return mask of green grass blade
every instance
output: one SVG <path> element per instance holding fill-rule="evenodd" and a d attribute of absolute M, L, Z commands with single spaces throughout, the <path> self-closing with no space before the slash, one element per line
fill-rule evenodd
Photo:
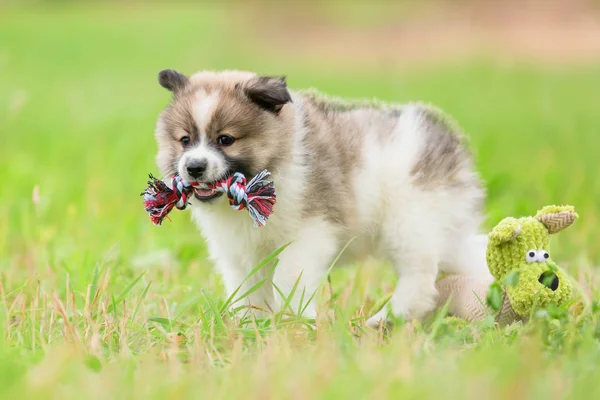
<path fill-rule="evenodd" d="M 112 310 L 114 309 L 110 307 L 115 307 L 123 301 L 129 293 L 136 285 L 141 279 L 145 273 L 146 272 L 142 272 L 142 273 L 129 283 L 125 289 L 117 296 L 116 301 L 113 297 L 113 303 L 109 308 L 109 312 L 114 311 Z"/>
<path fill-rule="evenodd" d="M 208 305 L 214 319 L 216 326 L 223 332 L 227 332 L 227 327 L 223 319 L 222 314 L 216 304 L 206 293 L 207 292 L 203 292 L 204 297 Z"/>
<path fill-rule="evenodd" d="M 262 287 L 267 280 L 267 278 L 265 278 L 254 285 L 247 291 L 235 300 L 233 303 L 237 303 L 238 301 L 242 300 Z"/>
<path fill-rule="evenodd" d="M 152 283 L 152 281 L 150 281 L 143 291 L 140 297 L 139 298 L 133 313 L 132 314 L 129 322 L 133 322 L 140 308 L 142 303 L 145 298 Z"/>
<path fill-rule="evenodd" d="M 157 323 L 161 325 L 168 331 L 172 331 L 172 322 L 170 319 L 162 317 L 149 317 L 148 320 L 149 321 Z"/>
<path fill-rule="evenodd" d="M 181 316 L 182 316 L 184 312 L 192 306 L 200 301 L 200 296 L 194 296 L 182 304 L 178 313 L 177 313 L 173 319 L 173 321 L 178 321 Z"/>
<path fill-rule="evenodd" d="M 92 282 L 90 288 L 90 294 L 91 298 L 89 299 L 89 303 L 92 304 L 96 296 L 98 288 L 99 275 L 99 265 L 100 264 L 96 263 L 94 270 Z"/>
<path fill-rule="evenodd" d="M 279 288 L 274 285 L 279 294 L 282 296 L 283 303 L 280 311 L 284 313 L 287 308 L 290 308 L 291 313 L 294 314 L 298 313 L 299 310 L 293 310 L 290 306 L 290 305 L 301 280 L 303 272 L 301 272 L 295 282 L 292 288 L 288 294 L 287 295 L 282 292 Z"/>

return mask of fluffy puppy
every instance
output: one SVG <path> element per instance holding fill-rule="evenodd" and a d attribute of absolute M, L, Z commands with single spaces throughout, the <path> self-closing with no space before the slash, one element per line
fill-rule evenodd
<path fill-rule="evenodd" d="M 436 292 L 434 284 L 439 271 L 477 275 L 486 274 L 485 241 L 478 233 L 484 192 L 462 135 L 448 118 L 432 107 L 417 104 L 395 105 L 350 104 L 309 93 L 289 91 L 284 78 L 263 76 L 241 71 L 200 72 L 188 77 L 171 69 L 159 73 L 159 84 L 172 92 L 172 101 L 159 117 L 156 128 L 158 147 L 157 163 L 164 175 L 177 173 L 187 180 L 203 183 L 196 191 L 191 207 L 192 215 L 204 236 L 212 259 L 221 274 L 228 294 L 240 287 L 241 294 L 265 278 L 269 282 L 243 300 L 246 304 L 276 311 L 282 302 L 280 292 L 287 296 L 298 282 L 291 304 L 294 311 L 310 317 L 315 315 L 314 301 L 307 302 L 323 280 L 333 260 L 350 239 L 354 239 L 344 253 L 346 259 L 371 254 L 391 261 L 400 277 L 392 297 L 386 306 L 368 321 L 373 326 L 386 319 L 388 312 L 410 319 L 422 317 L 434 307 Z M 263 169 L 271 170 L 278 201 L 266 227 L 255 228 L 247 214 L 233 211 L 220 193 L 210 190 L 208 184 L 239 170 L 249 178 Z M 275 271 L 265 268 L 244 282 L 250 270 L 272 252 L 286 243 L 291 243 L 281 254 Z"/>

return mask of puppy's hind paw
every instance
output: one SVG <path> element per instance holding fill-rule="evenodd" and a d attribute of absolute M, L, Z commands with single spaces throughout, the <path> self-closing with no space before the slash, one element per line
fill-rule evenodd
<path fill-rule="evenodd" d="M 366 322 L 366 326 L 379 331 L 382 327 L 387 327 L 389 323 L 388 313 L 388 309 L 384 306 L 383 308 L 374 315 L 369 318 Z"/>

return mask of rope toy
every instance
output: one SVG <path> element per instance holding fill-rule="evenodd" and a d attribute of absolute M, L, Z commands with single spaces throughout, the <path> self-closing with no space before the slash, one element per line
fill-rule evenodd
<path fill-rule="evenodd" d="M 226 194 L 229 200 L 230 206 L 235 210 L 247 209 L 254 222 L 254 227 L 265 226 L 268 218 L 273 213 L 273 208 L 276 203 L 276 195 L 273 182 L 268 180 L 270 172 L 263 170 L 247 182 L 246 177 L 241 173 L 237 173 L 208 185 L 210 190 L 215 190 Z M 164 218 L 168 218 L 168 214 L 175 208 L 182 210 L 186 209 L 189 197 L 193 194 L 194 189 L 199 186 L 199 182 L 187 182 L 178 175 L 172 175 L 170 185 L 150 174 L 147 188 L 141 194 L 144 198 L 143 202 L 146 211 L 155 225 L 161 225 Z"/>
<path fill-rule="evenodd" d="M 451 315 L 470 321 L 481 321 L 492 312 L 497 323 L 504 325 L 520 320 L 526 321 L 534 308 L 545 308 L 551 305 L 561 306 L 570 301 L 574 294 L 574 288 L 568 275 L 552 259 L 548 250 L 550 236 L 572 225 L 578 217 L 573 206 L 547 206 L 538 211 L 535 217 L 514 218 L 510 217 L 504 219 L 489 233 L 486 256 L 490 277 L 480 279 L 457 275 L 449 275 L 439 280 L 436 285 L 439 294 L 438 307 L 448 303 L 448 310 Z"/>

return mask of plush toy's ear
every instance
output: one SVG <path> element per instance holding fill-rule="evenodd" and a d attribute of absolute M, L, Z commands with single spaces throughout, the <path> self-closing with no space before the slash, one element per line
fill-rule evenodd
<path fill-rule="evenodd" d="M 566 205 L 564 206 L 557 206 L 553 205 L 544 207 L 539 211 L 537 212 L 536 217 L 547 229 L 550 234 L 556 233 L 572 225 L 579 216 L 575 211 L 573 206 Z"/>
<path fill-rule="evenodd" d="M 522 232 L 522 228 L 517 219 L 512 217 L 508 217 L 503 220 L 492 230 L 488 236 L 491 244 L 498 245 L 510 241 L 516 238 Z"/>

